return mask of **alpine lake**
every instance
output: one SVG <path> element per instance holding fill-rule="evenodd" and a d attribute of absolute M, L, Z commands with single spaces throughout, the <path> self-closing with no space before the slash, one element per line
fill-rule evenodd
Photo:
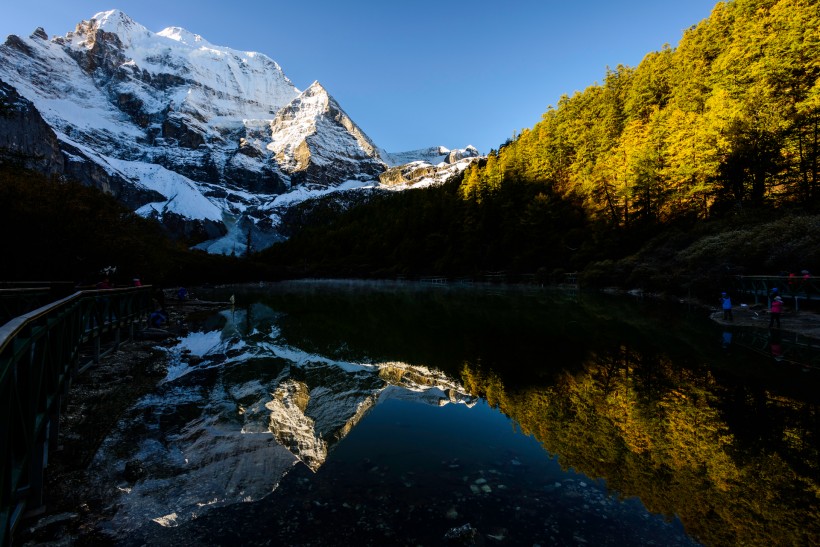
<path fill-rule="evenodd" d="M 99 523 L 101 538 L 124 545 L 820 545 L 820 346 L 785 333 L 774 341 L 766 329 L 725 328 L 711 321 L 703 309 L 630 297 L 497 285 L 435 285 L 409 282 L 303 281 L 198 292 L 201 299 L 236 303 L 190 318 L 188 334 L 168 350 L 169 374 L 128 412 L 95 455 L 91 475 L 117 488 L 111 518 Z"/>

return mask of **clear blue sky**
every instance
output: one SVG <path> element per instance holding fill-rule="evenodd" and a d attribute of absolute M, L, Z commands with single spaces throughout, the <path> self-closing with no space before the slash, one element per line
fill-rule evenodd
<path fill-rule="evenodd" d="M 472 144 L 485 153 L 505 141 L 513 132 L 538 123 L 540 116 L 564 94 L 571 94 L 602 80 L 607 66 L 637 66 L 647 52 L 659 50 L 666 43 L 676 47 L 685 29 L 708 17 L 717 0 L 683 0 L 678 2 L 659 0 L 528 0 L 444 2 L 439 1 L 275 0 L 216 1 L 124 0 L 115 3 L 85 0 L 4 0 L 0 9 L 0 36 L 31 33 L 39 25 L 51 36 L 64 34 L 99 11 L 118 8 L 154 32 L 169 26 L 180 26 L 217 45 L 263 53 L 276 60 L 300 91 L 318 79 L 376 144 L 393 153 L 436 145 L 457 148 Z"/>

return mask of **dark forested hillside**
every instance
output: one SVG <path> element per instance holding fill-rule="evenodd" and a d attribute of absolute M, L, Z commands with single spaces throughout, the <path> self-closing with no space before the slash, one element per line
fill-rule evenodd
<path fill-rule="evenodd" d="M 233 257 L 212 256 L 187 250 L 183 242 L 171 240 L 158 223 L 138 216 L 112 197 L 98 190 L 75 183 L 54 180 L 12 164 L 0 164 L 0 233 L 4 234 L 0 244 L 0 281 L 71 281 L 79 283 L 93 283 L 99 280 L 101 268 L 112 266 L 118 269 L 112 279 L 115 283 L 128 284 L 135 275 L 150 283 L 180 283 L 256 279 L 266 275 L 251 262 Z"/>
<path fill-rule="evenodd" d="M 382 199 L 303 232 L 271 252 L 272 261 L 297 266 L 306 274 L 334 275 L 402 273 L 469 274 L 492 270 L 548 273 L 580 269 L 589 282 L 663 285 L 663 277 L 673 273 L 680 279 L 743 272 L 776 272 L 789 269 L 820 268 L 817 249 L 820 245 L 820 187 L 818 157 L 820 150 L 820 4 L 815 0 L 737 0 L 718 3 L 709 18 L 685 31 L 677 48 L 666 47 L 648 54 L 637 68 L 622 66 L 607 70 L 602 82 L 558 101 L 533 128 L 525 129 L 445 188 L 417 191 Z"/>
<path fill-rule="evenodd" d="M 341 276 L 378 277 L 400 275 L 476 275 L 490 271 L 548 274 L 567 265 L 572 253 L 586 237 L 583 212 L 570 202 L 553 196 L 547 184 L 520 184 L 512 180 L 499 192 L 480 202 L 462 199 L 458 180 L 439 187 L 375 196 L 366 203 L 343 212 L 328 215 L 328 208 L 321 208 L 305 221 L 307 225 L 290 239 L 262 253 L 263 259 L 278 266 L 286 276 Z"/>

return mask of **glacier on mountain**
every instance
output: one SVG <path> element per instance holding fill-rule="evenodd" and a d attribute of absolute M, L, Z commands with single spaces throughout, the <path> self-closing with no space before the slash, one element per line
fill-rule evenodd
<path fill-rule="evenodd" d="M 259 249 L 285 237 L 277 229 L 281 210 L 298 202 L 337 191 L 380 188 L 398 189 L 435 184 L 462 170 L 479 155 L 473 147 L 453 151 L 439 147 L 392 155 L 378 148 L 318 81 L 300 92 L 285 75 L 280 66 L 266 55 L 213 45 L 200 36 L 175 26 L 154 33 L 116 9 L 80 22 L 74 31 L 50 39 L 41 28 L 28 37 L 9 36 L 0 49 L 0 81 L 14 88 L 50 128 L 63 155 L 63 167 L 50 169 L 113 193 L 139 214 L 154 217 L 167 225 L 210 252 L 243 253 L 249 234 Z M 384 174 L 397 169 L 390 178 Z"/>

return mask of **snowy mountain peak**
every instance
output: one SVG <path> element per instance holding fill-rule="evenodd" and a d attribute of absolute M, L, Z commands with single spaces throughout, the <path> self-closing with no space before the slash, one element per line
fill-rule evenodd
<path fill-rule="evenodd" d="M 373 179 L 386 168 L 376 147 L 369 138 L 350 118 L 321 84 L 316 81 L 280 111 L 271 122 L 271 141 L 267 146 L 285 172 L 291 174 L 294 183 L 308 183 L 327 187 L 328 180 Z"/>
<path fill-rule="evenodd" d="M 242 234 L 241 241 L 252 228 L 259 246 L 279 238 L 278 203 L 295 201 L 279 194 L 376 186 L 391 159 L 375 145 L 317 80 L 301 93 L 272 59 L 261 53 L 245 52 L 211 44 L 200 35 L 175 26 L 153 33 L 120 10 L 108 10 L 80 22 L 72 32 L 50 39 L 40 27 L 29 37 L 10 36 L 0 47 L 0 83 L 29 102 L 19 124 L 0 131 L 0 157 L 5 143 L 15 143 L 14 154 L 43 155 L 25 128 L 36 120 L 53 139 L 52 165 L 41 168 L 44 172 L 66 176 L 112 193 L 140 214 L 157 217 L 173 231 L 194 240 L 216 240 L 227 234 Z M 428 159 L 435 165 L 452 155 L 473 156 L 439 147 L 395 156 L 402 164 Z M 223 246 L 211 252 L 231 252 L 235 239 Z M 399 182 L 406 185 L 412 174 L 401 172 Z"/>
<path fill-rule="evenodd" d="M 327 91 L 321 84 L 318 80 L 312 83 L 303 93 L 308 96 L 315 96 L 323 94 L 325 95 L 329 95 Z"/>
<path fill-rule="evenodd" d="M 279 113 L 286 116 L 297 116 L 307 119 L 317 119 L 332 109 L 341 111 L 341 108 L 335 100 L 328 92 L 318 81 L 315 81 Z"/>
<path fill-rule="evenodd" d="M 323 86 L 317 80 L 311 85 L 296 98 L 291 104 L 294 105 L 294 111 L 300 110 L 314 117 L 318 116 L 327 111 L 328 107 L 334 106 L 338 107 L 338 103 L 334 100 Z"/>
<path fill-rule="evenodd" d="M 110 32 L 119 32 L 123 30 L 128 30 L 134 28 L 148 30 L 137 23 L 125 13 L 117 9 L 113 9 L 108 11 L 98 12 L 92 17 L 90 21 L 96 28 Z"/>
<path fill-rule="evenodd" d="M 212 45 L 199 35 L 180 27 L 167 27 L 156 34 L 193 47 L 208 46 Z"/>
<path fill-rule="evenodd" d="M 79 22 L 73 34 L 90 49 L 96 43 L 96 33 L 100 31 L 117 36 L 122 44 L 129 45 L 137 40 L 149 37 L 152 33 L 145 27 L 136 22 L 123 12 L 116 9 L 95 14 L 90 20 Z"/>

